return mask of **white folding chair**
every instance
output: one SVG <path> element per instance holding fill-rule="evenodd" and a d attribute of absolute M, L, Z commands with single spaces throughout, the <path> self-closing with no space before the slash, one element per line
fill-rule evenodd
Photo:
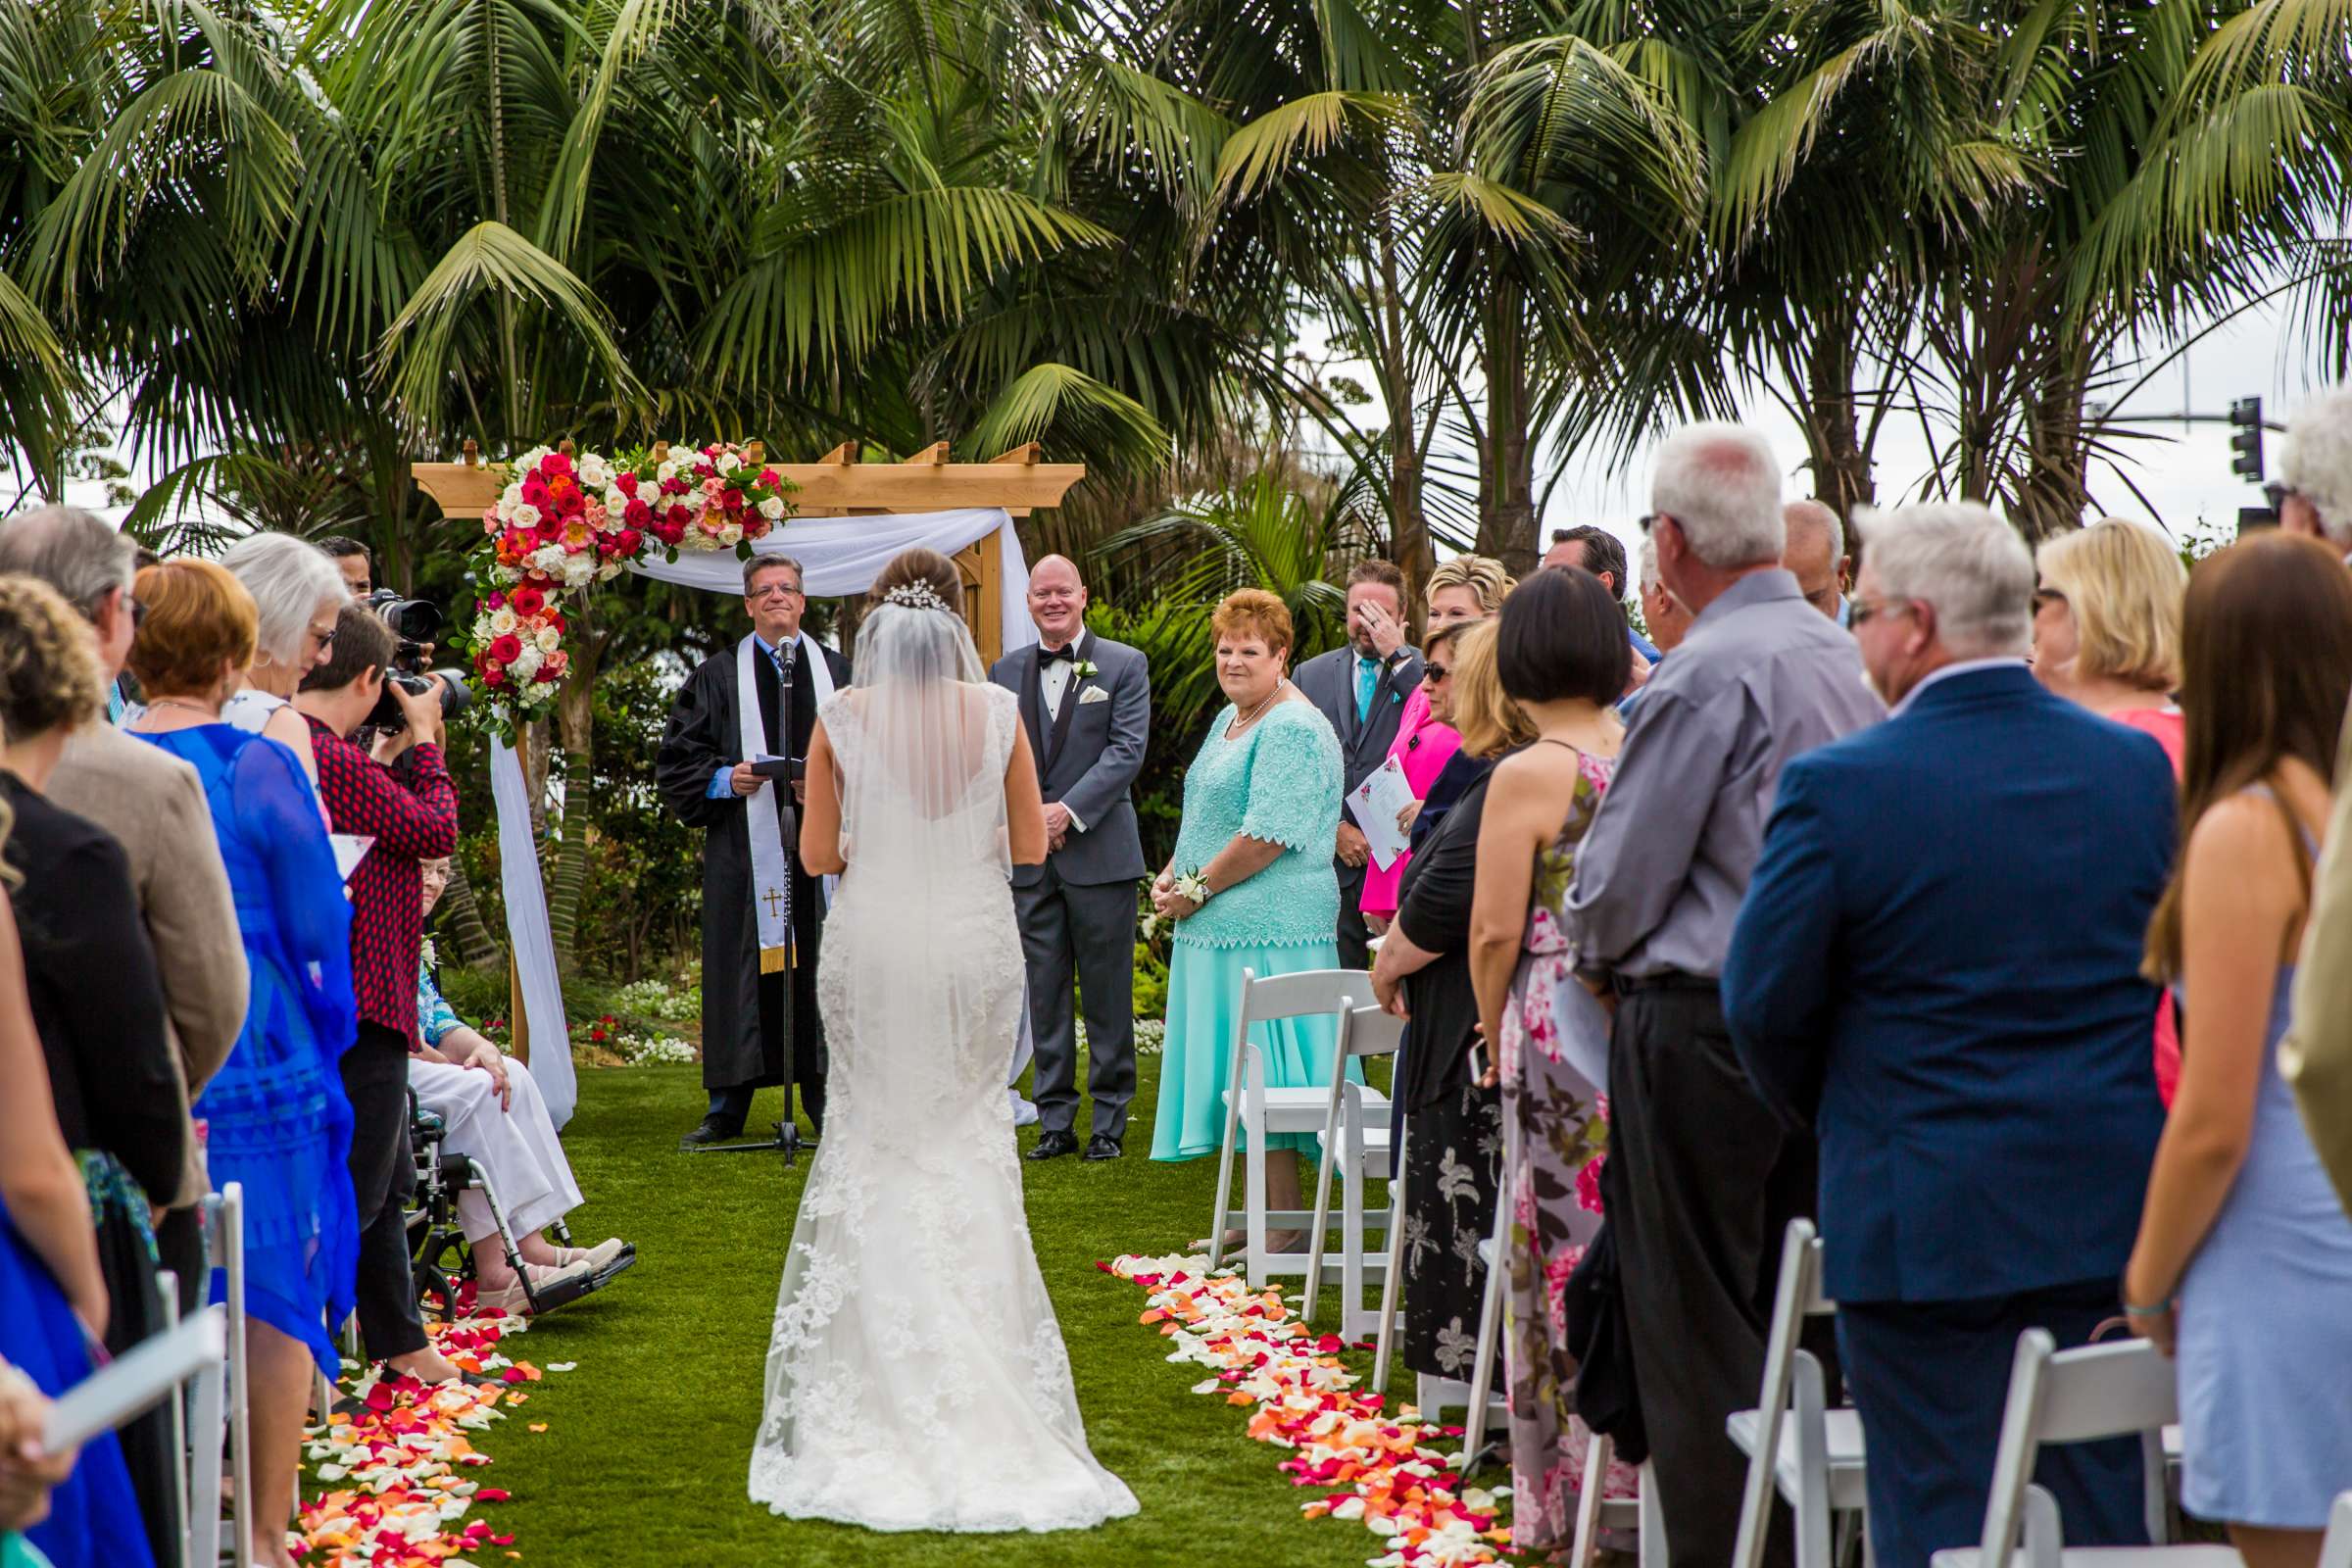
<path fill-rule="evenodd" d="M 1504 1308 L 1512 1207 L 1508 1190 L 1520 1152 L 1517 1120 L 1506 1108 L 1500 1119 L 1503 1125 L 1503 1154 L 1491 1236 L 1479 1244 L 1478 1252 L 1487 1267 L 1479 1326 L 1476 1338 L 1472 1377 L 1466 1406 L 1465 1435 L 1461 1450 L 1461 1467 L 1466 1475 L 1484 1444 Z M 1483 1077 L 1482 1053 L 1475 1047 L 1470 1054 L 1470 1071 Z"/>
<path fill-rule="evenodd" d="M 170 1536 L 179 1543 L 183 1556 L 187 1553 L 191 1528 L 188 1428 L 188 1397 L 195 1386 L 192 1382 L 169 1405 L 170 1451 L 180 1458 L 174 1466 Z M 180 1325 L 177 1271 L 163 1267 L 157 1271 L 155 1283 L 162 1333 L 169 1334 Z"/>
<path fill-rule="evenodd" d="M 1849 1408 L 1828 1408 L 1824 1371 L 1818 1359 L 1798 1344 L 1806 1318 L 1833 1314 L 1836 1306 L 1821 1292 L 1822 1246 L 1811 1221 L 1792 1219 L 1786 1232 L 1758 1407 L 1730 1415 L 1726 1433 L 1750 1459 L 1732 1568 L 1761 1568 L 1776 1492 L 1788 1502 L 1796 1522 L 1796 1568 L 1833 1568 L 1835 1514 L 1860 1515 L 1866 1504 L 1864 1440 L 1859 1415 Z"/>
<path fill-rule="evenodd" d="M 1368 1087 L 1348 1077 L 1347 1065 L 1395 1054 L 1402 1043 L 1404 1023 L 1377 1006 L 1351 1008 L 1342 1014 L 1337 1061 L 1319 1139 L 1321 1145 L 1302 1315 L 1312 1322 L 1324 1271 L 1331 1186 L 1335 1169 L 1345 1172 L 1341 1266 L 1343 1297 L 1340 1334 L 1350 1341 L 1374 1326 L 1377 1315 L 1362 1308 L 1362 1295 L 1368 1269 L 1382 1277 L 1385 1298 L 1388 1248 L 1376 1261 L 1366 1258 L 1365 1184 L 1376 1179 L 1393 1183 L 1383 1241 L 1392 1238 L 1401 1223 L 1399 1168 L 1395 1161 L 1390 1117 L 1368 1125 L 1363 1103 Z"/>
<path fill-rule="evenodd" d="M 1358 970 L 1316 970 L 1260 978 L 1245 967 L 1227 1064 L 1226 1111 L 1209 1243 L 1209 1268 L 1222 1266 L 1226 1228 L 1237 1216 L 1245 1222 L 1247 1282 L 1255 1289 L 1269 1273 L 1304 1273 L 1307 1253 L 1272 1254 L 1267 1248 L 1267 1232 L 1276 1227 L 1303 1230 L 1313 1217 L 1308 1210 L 1267 1210 L 1265 1152 L 1269 1135 L 1313 1133 L 1321 1126 L 1329 1093 L 1327 1085 L 1269 1087 L 1263 1054 L 1249 1037 L 1251 1025 L 1313 1016 L 1339 1017 L 1349 1008 L 1376 1004 L 1369 974 Z M 1237 1137 L 1246 1131 L 1248 1143 L 1245 1176 L 1246 1205 L 1240 1211 L 1229 1206 Z M 1386 1120 L 1388 1097 L 1367 1086 L 1362 1090 L 1361 1110 L 1366 1117 Z"/>
<path fill-rule="evenodd" d="M 189 1568 L 217 1568 L 221 1524 L 220 1478 L 223 1420 L 226 1424 L 235 1521 L 229 1544 L 235 1568 L 252 1568 L 253 1498 L 250 1454 L 250 1410 L 245 1350 L 246 1286 L 242 1224 L 243 1202 L 241 1183 L 231 1182 L 203 1200 L 201 1212 L 209 1257 L 224 1272 L 225 1388 L 215 1393 L 208 1409 L 201 1387 L 190 1426 Z"/>
<path fill-rule="evenodd" d="M 1382 1294 L 1371 1391 L 1378 1395 L 1386 1392 L 1396 1318 L 1402 1263 L 1403 1222 L 1406 1198 L 1406 1153 L 1410 1136 L 1409 1121 L 1399 1128 L 1396 1147 L 1392 1156 L 1391 1197 L 1391 1223 L 1383 1267 Z"/>
<path fill-rule="evenodd" d="M 2056 1499 L 2032 1479 L 2041 1446 L 2078 1443 L 2130 1435 L 2140 1436 L 2153 1481 L 2149 1505 L 2151 1535 L 2162 1539 L 2163 1428 L 2178 1419 L 2174 1367 L 2151 1344 L 2140 1339 L 2089 1346 L 2059 1352 L 2049 1331 L 2035 1327 L 2020 1335 L 1980 1545 L 1936 1551 L 1933 1568 L 2009 1568 L 2021 1545 L 2028 1568 L 2243 1568 L 2238 1552 L 2223 1544 L 2066 1549 Z"/>

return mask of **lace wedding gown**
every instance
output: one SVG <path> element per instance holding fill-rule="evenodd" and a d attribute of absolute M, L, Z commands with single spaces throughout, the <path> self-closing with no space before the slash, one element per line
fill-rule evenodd
<path fill-rule="evenodd" d="M 764 1411 L 750 1468 L 750 1496 L 779 1514 L 896 1531 L 1043 1531 L 1082 1528 L 1137 1512 L 1133 1494 L 1091 1456 L 1077 1410 L 1069 1364 L 1027 1229 L 1004 1074 L 1023 1003 L 1023 967 L 1008 885 L 1003 781 L 1018 723 L 1014 695 L 978 682 L 978 662 L 961 620 L 944 612 L 883 605 L 860 627 L 858 686 L 828 702 L 820 714 L 843 778 L 844 874 L 827 922 L 817 977 L 830 1055 L 826 1135 L 813 1161 L 784 1269 L 767 1361 Z"/>

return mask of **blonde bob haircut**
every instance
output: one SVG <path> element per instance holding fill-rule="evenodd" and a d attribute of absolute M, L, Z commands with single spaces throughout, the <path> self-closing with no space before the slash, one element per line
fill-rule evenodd
<path fill-rule="evenodd" d="M 1482 615 L 1490 617 L 1498 613 L 1503 601 L 1516 586 L 1516 581 L 1498 560 L 1476 556 L 1459 556 L 1439 564 L 1432 572 L 1425 586 L 1424 604 L 1432 603 L 1440 591 L 1449 588 L 1468 588 L 1479 602 Z"/>
<path fill-rule="evenodd" d="M 1503 689 L 1496 659 L 1497 623 L 1491 620 L 1466 626 L 1455 636 L 1452 683 L 1452 719 L 1463 749 L 1480 758 L 1494 758 L 1537 739 L 1535 727 Z"/>
<path fill-rule="evenodd" d="M 2177 691 L 2182 679 L 2182 618 L 2187 573 L 2172 544 L 2150 528 L 2111 517 L 2044 542 L 2035 555 L 2041 589 L 2063 595 L 2073 618 L 2078 640 L 2077 675 L 2110 679 L 2150 690 Z"/>

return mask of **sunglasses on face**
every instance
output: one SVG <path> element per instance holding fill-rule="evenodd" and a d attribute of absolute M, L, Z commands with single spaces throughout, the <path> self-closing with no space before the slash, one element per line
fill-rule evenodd
<path fill-rule="evenodd" d="M 1424 683 L 1432 685 L 1442 683 L 1449 677 L 1451 672 L 1450 665 L 1432 662 L 1425 661 L 1423 678 Z"/>

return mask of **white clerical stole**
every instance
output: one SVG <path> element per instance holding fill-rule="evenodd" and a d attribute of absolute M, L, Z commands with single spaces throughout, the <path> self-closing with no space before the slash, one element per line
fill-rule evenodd
<path fill-rule="evenodd" d="M 774 806 L 756 795 L 747 800 L 747 824 L 752 861 L 751 894 L 760 946 L 760 973 L 781 972 L 794 962 L 791 864 Z M 737 658 L 737 700 L 742 760 L 753 762 L 768 757 L 762 714 L 758 696 L 753 662 L 761 656 L 757 636 L 748 635 L 739 643 Z M 798 654 L 807 662 L 819 709 L 834 695 L 830 672 L 816 644 L 804 632 L 800 634 Z M 784 684 L 779 693 L 781 724 L 789 741 L 791 690 Z M 777 779 L 770 787 L 786 788 L 785 782 Z"/>

